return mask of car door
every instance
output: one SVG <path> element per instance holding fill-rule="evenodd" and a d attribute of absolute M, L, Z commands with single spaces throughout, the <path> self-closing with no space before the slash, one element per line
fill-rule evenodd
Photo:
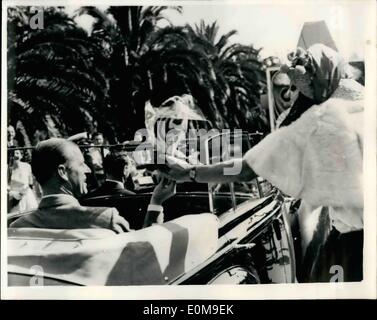
<path fill-rule="evenodd" d="M 295 282 L 295 267 L 294 252 L 289 227 L 286 223 L 281 200 L 272 195 L 257 201 L 252 200 L 242 203 L 235 212 L 227 212 L 222 215 L 223 219 L 219 231 L 219 248 L 216 254 L 196 268 L 172 282 L 172 284 L 227 284 L 288 283 Z"/>

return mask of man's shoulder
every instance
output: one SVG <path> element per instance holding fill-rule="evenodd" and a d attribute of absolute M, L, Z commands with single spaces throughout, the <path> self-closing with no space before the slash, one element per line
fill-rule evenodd
<path fill-rule="evenodd" d="M 63 229 L 82 228 L 90 228 L 96 225 L 96 226 L 107 227 L 110 223 L 114 215 L 118 215 L 119 213 L 117 209 L 113 207 L 100 207 L 81 205 L 68 205 L 59 206 L 54 208 L 39 209 L 20 217 L 15 221 L 10 224 L 11 228 L 27 227 L 36 228 L 59 228 Z"/>
<path fill-rule="evenodd" d="M 114 207 L 96 206 L 86 205 L 84 202 L 84 204 L 77 207 L 71 208 L 74 210 L 76 210 L 82 213 L 99 214 L 117 214 L 118 212 L 118 210 Z"/>
<path fill-rule="evenodd" d="M 123 188 L 117 184 L 110 181 L 105 181 L 103 185 L 102 185 L 96 189 L 88 193 L 85 197 L 85 199 L 95 197 L 121 194 L 124 195 L 134 195 L 135 193 L 127 189 Z"/>

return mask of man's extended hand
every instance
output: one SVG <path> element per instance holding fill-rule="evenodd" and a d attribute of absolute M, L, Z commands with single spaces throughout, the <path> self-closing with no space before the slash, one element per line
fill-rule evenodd
<path fill-rule="evenodd" d="M 151 200 L 150 205 L 144 221 L 143 227 L 148 227 L 155 223 L 159 223 L 159 224 L 164 222 L 164 217 L 162 205 L 164 201 L 165 201 L 171 197 L 176 193 L 176 182 L 165 177 L 160 174 L 160 180 L 159 184 L 155 188 Z M 155 206 L 154 208 L 151 206 Z"/>
<path fill-rule="evenodd" d="M 164 201 L 175 195 L 176 191 L 176 182 L 165 177 L 161 177 L 161 179 L 159 183 L 155 188 L 150 203 L 156 205 L 162 205 Z"/>

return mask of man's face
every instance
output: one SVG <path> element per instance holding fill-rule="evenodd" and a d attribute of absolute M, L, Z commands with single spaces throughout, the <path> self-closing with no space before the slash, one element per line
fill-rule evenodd
<path fill-rule="evenodd" d="M 67 173 L 69 184 L 70 182 L 71 191 L 75 197 L 79 198 L 81 196 L 87 193 L 86 174 L 91 172 L 88 166 L 84 163 L 84 158 L 79 148 L 75 146 L 69 146 L 67 150 L 67 159 L 65 165 Z"/>
<path fill-rule="evenodd" d="M 102 135 L 98 135 L 96 136 L 95 136 L 94 140 L 94 144 L 97 145 L 102 145 L 104 142 L 103 136 Z"/>

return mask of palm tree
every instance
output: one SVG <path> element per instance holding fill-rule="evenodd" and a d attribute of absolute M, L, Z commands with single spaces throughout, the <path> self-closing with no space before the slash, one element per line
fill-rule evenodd
<path fill-rule="evenodd" d="M 144 108 L 146 101 L 150 100 L 154 106 L 158 106 L 166 99 L 173 95 L 187 93 L 191 94 L 202 111 L 215 127 L 242 128 L 248 130 L 260 130 L 263 125 L 259 103 L 259 96 L 265 85 L 263 65 L 259 60 L 259 50 L 238 44 L 229 45 L 229 40 L 237 32 L 232 30 L 216 40 L 219 28 L 217 24 L 207 25 L 203 22 L 194 29 L 189 26 L 175 27 L 170 24 L 164 14 L 168 8 L 181 12 L 181 7 L 109 7 L 105 12 L 93 7 L 81 7 L 76 14 L 88 14 L 95 18 L 90 35 L 66 15 L 63 8 L 44 8 L 45 30 L 30 30 L 28 23 L 30 16 L 30 7 L 8 8 L 8 95 L 10 106 L 10 119 L 14 122 L 19 119 L 28 124 L 27 129 L 32 132 L 41 127 L 48 130 L 51 135 L 76 133 L 78 131 L 100 129 L 112 140 L 132 138 L 135 131 L 144 126 Z M 161 29 L 157 22 L 166 19 L 169 25 Z"/>
<path fill-rule="evenodd" d="M 91 131 L 95 119 L 101 119 L 103 112 L 108 106 L 108 83 L 103 70 L 106 64 L 106 59 L 98 45 L 89 38 L 85 30 L 78 28 L 72 19 L 60 7 L 50 8 L 44 8 L 44 29 L 31 29 L 28 24 L 30 16 L 30 7 L 17 7 L 8 9 L 8 84 L 9 118 L 12 123 L 20 119 L 27 124 L 27 130 L 30 135 L 38 129 L 48 130 L 50 135 L 66 135 L 85 130 Z"/>
<path fill-rule="evenodd" d="M 130 138 L 137 129 L 144 126 L 144 108 L 146 100 L 150 100 L 155 107 L 173 95 L 187 93 L 191 94 L 200 108 L 214 126 L 219 128 L 234 127 L 260 131 L 262 122 L 260 118 L 259 98 L 264 82 L 263 64 L 258 59 L 259 50 L 249 46 L 229 45 L 228 41 L 236 32 L 232 31 L 222 36 L 218 42 L 215 41 L 218 31 L 217 23 L 208 26 L 203 22 L 195 30 L 189 26 L 177 27 L 170 25 L 159 29 L 157 22 L 165 18 L 163 14 L 168 7 L 111 7 L 104 12 L 92 7 L 81 7 L 76 14 L 90 14 L 95 20 L 91 37 L 97 40 L 109 57 L 110 75 L 109 73 L 110 93 L 114 127 L 121 138 Z M 180 11 L 176 6 L 168 8 Z"/>
<path fill-rule="evenodd" d="M 218 111 L 222 116 L 224 126 L 232 128 L 241 128 L 247 130 L 255 130 L 264 131 L 265 127 L 261 108 L 260 107 L 260 95 L 265 86 L 265 77 L 263 65 L 259 58 L 260 49 L 256 49 L 252 46 L 247 46 L 236 43 L 229 45 L 230 38 L 238 32 L 236 30 L 232 30 L 218 38 L 219 27 L 216 21 L 208 26 L 202 19 L 199 25 L 195 25 L 195 28 L 190 31 L 196 35 L 196 45 L 201 48 L 212 62 L 213 70 L 213 74 L 210 84 L 214 91 L 214 98 Z"/>
<path fill-rule="evenodd" d="M 182 11 L 179 7 L 111 7 L 104 13 L 93 7 L 83 7 L 76 13 L 81 14 L 89 14 L 96 19 L 93 28 L 92 37 L 99 37 L 99 41 L 103 44 L 103 38 L 109 41 L 104 45 L 112 56 L 111 60 L 114 67 L 110 88 L 112 103 L 118 119 L 124 119 L 123 126 L 129 131 L 125 133 L 129 138 L 137 128 L 144 127 L 144 106 L 146 101 L 150 100 L 154 106 L 159 106 L 165 99 L 177 94 L 189 93 L 193 95 L 201 109 L 213 123 L 218 123 L 220 119 L 211 98 L 212 90 L 209 86 L 212 69 L 211 62 L 205 54 L 194 45 L 192 34 L 187 27 L 175 27 L 170 24 L 162 29 L 158 27 L 157 22 L 167 18 L 162 14 L 168 9 Z"/>
<path fill-rule="evenodd" d="M 81 7 L 76 13 L 77 15 L 88 14 L 95 18 L 91 37 L 97 41 L 109 57 L 109 64 L 110 102 L 112 107 L 114 128 L 120 139 L 131 138 L 136 130 L 144 126 L 144 106 L 146 101 L 151 98 L 151 94 L 154 90 L 155 72 L 154 67 L 150 63 L 157 56 L 151 52 L 157 48 L 152 44 L 158 42 L 155 33 L 159 31 L 157 23 L 164 19 L 168 21 L 163 12 L 168 9 L 181 11 L 181 7 L 148 7 L 122 6 L 120 7 L 110 7 L 104 12 L 94 7 Z"/>

